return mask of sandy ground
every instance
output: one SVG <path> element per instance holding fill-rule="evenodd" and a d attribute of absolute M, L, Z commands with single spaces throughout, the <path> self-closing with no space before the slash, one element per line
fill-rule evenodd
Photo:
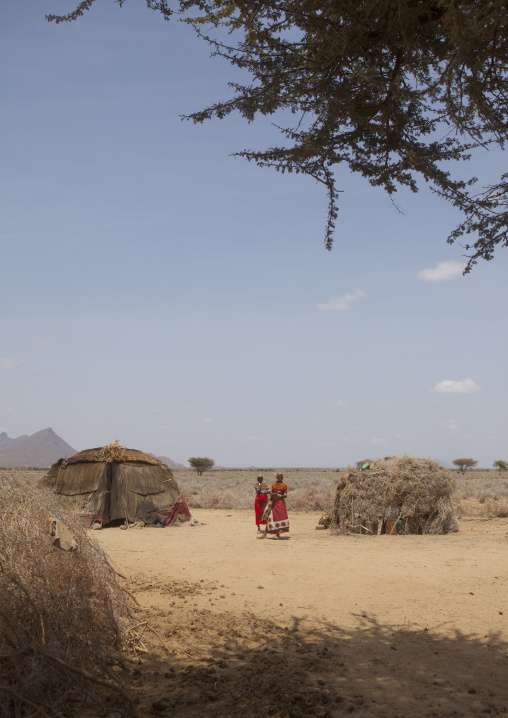
<path fill-rule="evenodd" d="M 123 530 L 112 528 L 93 533 L 107 552 L 113 565 L 126 577 L 125 586 L 147 611 L 137 613 L 143 653 L 125 682 L 135 691 L 141 715 L 218 716 L 341 716 L 351 712 L 358 716 L 445 716 L 508 715 L 508 520 L 462 520 L 458 534 L 443 536 L 335 536 L 315 529 L 318 513 L 290 513 L 291 532 L 285 540 L 257 539 L 251 511 L 193 510 L 199 526 L 167 529 L 150 528 Z M 156 630 L 170 651 L 164 651 L 145 622 Z"/>

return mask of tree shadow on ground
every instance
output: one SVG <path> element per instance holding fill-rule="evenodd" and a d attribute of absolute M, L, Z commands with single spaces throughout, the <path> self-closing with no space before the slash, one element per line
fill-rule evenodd
<path fill-rule="evenodd" d="M 191 625 L 177 626 L 166 617 L 171 644 L 179 652 L 146 658 L 136 682 L 142 714 L 216 717 L 234 715 L 249 717 L 265 715 L 281 718 L 331 718 L 352 713 L 363 718 L 373 717 L 444 716 L 508 715 L 508 644 L 497 635 L 481 638 L 457 633 L 452 636 L 439 635 L 438 630 L 381 625 L 374 617 L 359 616 L 357 628 L 343 628 L 326 623 L 303 624 L 295 618 L 290 626 L 282 627 L 276 623 L 278 609 L 274 609 L 274 621 L 252 615 L 215 614 L 209 611 L 200 611 Z"/>

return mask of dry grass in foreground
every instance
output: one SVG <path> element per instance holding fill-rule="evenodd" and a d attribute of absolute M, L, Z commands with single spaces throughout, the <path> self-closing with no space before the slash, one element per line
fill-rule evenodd
<path fill-rule="evenodd" d="M 129 612 L 125 596 L 101 548 L 88 537 L 76 518 L 63 512 L 54 495 L 23 482 L 2 476 L 0 487 L 0 661 L 0 715 L 8 718 L 28 715 L 57 716 L 74 703 L 92 703 L 100 713 L 108 701 L 116 704 L 116 714 L 136 713 L 135 707 L 120 681 L 115 667 L 122 666 L 123 633 Z M 65 551 L 53 545 L 53 539 L 49 534 L 49 516 L 59 519 L 69 528 L 77 544 L 77 550 Z"/>

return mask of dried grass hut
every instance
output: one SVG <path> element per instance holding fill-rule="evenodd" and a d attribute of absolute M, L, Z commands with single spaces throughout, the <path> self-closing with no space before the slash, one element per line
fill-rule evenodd
<path fill-rule="evenodd" d="M 455 488 L 455 480 L 452 474 L 437 463 L 429 459 L 418 459 L 405 454 L 401 457 L 387 457 L 368 464 L 363 468 L 348 468 L 338 486 L 332 515 L 331 527 L 358 533 L 444 534 L 458 530 L 458 525 L 453 513 L 451 496 Z"/>
<path fill-rule="evenodd" d="M 61 459 L 52 466 L 49 471 L 40 481 L 40 485 L 50 488 L 71 508 L 93 515 L 95 520 L 105 525 L 119 519 L 126 519 L 131 522 L 137 519 L 147 520 L 155 510 L 171 510 L 180 493 L 178 486 L 169 468 L 157 459 L 140 451 L 119 446 L 116 442 L 106 447 L 90 449 L 78 453 L 68 459 Z"/>

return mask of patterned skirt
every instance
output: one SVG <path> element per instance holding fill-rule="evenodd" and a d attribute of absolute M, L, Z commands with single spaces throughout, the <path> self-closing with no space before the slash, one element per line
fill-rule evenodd
<path fill-rule="evenodd" d="M 266 533 L 271 534 L 279 534 L 285 532 L 289 532 L 289 524 L 286 506 L 284 499 L 276 497 L 272 499 L 267 505 L 263 517 L 266 521 Z"/>

